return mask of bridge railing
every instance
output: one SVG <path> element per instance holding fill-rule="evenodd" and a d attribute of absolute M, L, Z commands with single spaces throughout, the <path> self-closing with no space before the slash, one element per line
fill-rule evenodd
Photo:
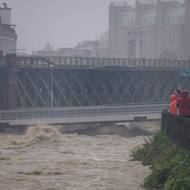
<path fill-rule="evenodd" d="M 36 67 L 38 68 L 43 67 L 48 67 L 52 64 L 56 66 L 80 67 L 127 67 L 131 68 L 129 67 L 135 68 L 133 67 L 140 68 L 186 68 L 190 67 L 190 61 L 186 60 L 164 60 L 144 59 L 138 59 L 110 58 L 106 58 L 86 57 L 31 57 L 25 56 L 27 57 L 17 57 L 17 63 L 19 66 L 32 67 Z"/>
<path fill-rule="evenodd" d="M 134 114 L 132 115 L 139 114 L 144 114 L 161 113 L 161 109 L 162 110 L 168 106 L 165 104 L 161 105 L 157 104 L 155 105 L 142 105 L 114 106 L 101 106 L 85 107 L 79 108 L 81 107 L 59 108 L 52 108 L 32 109 L 22 109 L 14 110 L 0 111 L 0 121 L 9 120 L 30 119 L 43 119 L 51 118 L 72 117 L 79 117 L 98 116 L 125 115 Z"/>
<path fill-rule="evenodd" d="M 162 112 L 162 128 L 167 134 L 170 138 L 171 139 L 177 144 L 184 147 L 189 149 L 190 147 L 190 118 L 183 117 L 181 116 L 177 116 L 172 114 L 168 112 Z"/>

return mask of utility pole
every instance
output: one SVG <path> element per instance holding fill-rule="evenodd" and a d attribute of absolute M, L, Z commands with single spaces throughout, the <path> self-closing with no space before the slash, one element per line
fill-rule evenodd
<path fill-rule="evenodd" d="M 50 107 L 51 107 L 55 106 L 53 104 L 54 97 L 53 90 L 54 89 L 53 82 L 54 81 L 53 70 L 54 65 L 52 64 L 48 65 L 50 66 L 50 84 L 51 82 L 50 87 Z"/>

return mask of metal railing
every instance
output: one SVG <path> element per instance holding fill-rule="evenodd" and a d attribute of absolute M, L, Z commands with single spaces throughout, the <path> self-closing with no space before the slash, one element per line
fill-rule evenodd
<path fill-rule="evenodd" d="M 175 69 L 186 68 L 190 68 L 190 61 L 188 60 L 175 60 L 143 59 L 134 59 L 120 58 L 90 57 L 72 57 L 50 56 L 46 56 L 42 57 L 38 56 L 17 56 L 16 59 L 17 64 L 19 67 L 38 68 L 48 68 L 52 64 L 58 67 L 82 67 L 86 68 L 107 67 L 114 67 L 141 68 L 146 68 L 144 69 L 155 68 L 159 69 L 162 68 Z M 6 58 L 2 56 L 1 58 L 0 56 L 0 66 L 5 66 L 6 62 Z"/>
<path fill-rule="evenodd" d="M 154 104 L 150 105 L 135 105 L 115 106 L 103 106 L 83 107 L 79 108 L 79 107 L 56 108 L 48 108 L 28 109 L 22 109 L 14 110 L 0 111 L 0 122 L 3 121 L 17 120 L 38 119 L 59 118 L 66 117 L 70 117 L 99 116 L 120 115 L 125 115 L 134 114 L 132 115 L 138 114 L 147 113 L 145 114 L 159 113 L 169 105 L 165 104 L 161 104 L 161 105 L 157 104 Z"/>
<path fill-rule="evenodd" d="M 157 69 L 164 68 L 172 69 L 185 68 L 190 68 L 190 61 L 186 60 L 164 60 L 144 59 L 135 59 L 115 58 L 108 58 L 88 57 L 31 57 L 25 56 L 27 57 L 17 57 L 17 63 L 19 66 L 30 67 L 34 68 L 47 67 L 48 68 L 50 64 L 53 64 L 58 67 L 63 67 L 61 66 L 68 67 L 92 67 L 90 68 L 99 67 L 118 67 L 139 68 L 159 68 Z"/>

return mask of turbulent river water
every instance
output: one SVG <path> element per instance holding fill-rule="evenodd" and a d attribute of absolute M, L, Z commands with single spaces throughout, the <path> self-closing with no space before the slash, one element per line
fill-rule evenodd
<path fill-rule="evenodd" d="M 156 125 L 139 123 L 133 124 L 124 123 L 116 124 L 110 124 L 94 125 L 54 126 L 38 126 L 28 128 L 24 134 L 14 134 L 6 133 L 0 134 L 0 190 L 142 190 L 143 178 L 148 175 L 149 171 L 148 167 L 143 167 L 139 162 L 131 161 L 131 150 L 142 144 L 150 135 L 154 133 L 156 129 Z"/>

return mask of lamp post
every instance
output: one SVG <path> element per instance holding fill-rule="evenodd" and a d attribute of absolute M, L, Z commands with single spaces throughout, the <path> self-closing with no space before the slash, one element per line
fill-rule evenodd
<path fill-rule="evenodd" d="M 178 75 L 178 84 L 177 88 L 180 89 L 181 89 L 181 71 Z"/>
<path fill-rule="evenodd" d="M 54 81 L 53 76 L 54 78 L 53 73 L 53 69 L 54 65 L 52 64 L 49 65 L 50 69 L 50 107 L 53 107 L 53 101 L 54 97 L 52 96 L 54 96 L 53 91 L 54 86 L 53 85 L 53 79 Z"/>

